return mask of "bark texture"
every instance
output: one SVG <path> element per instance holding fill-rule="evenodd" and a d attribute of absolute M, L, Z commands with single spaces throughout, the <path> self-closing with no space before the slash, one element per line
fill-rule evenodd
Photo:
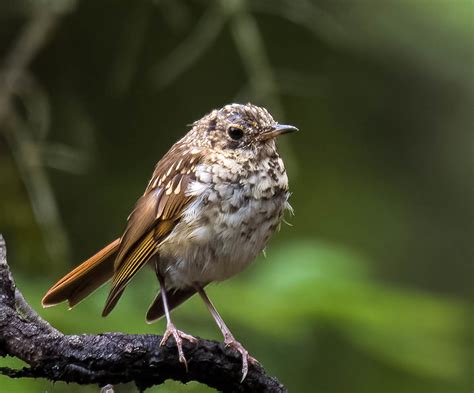
<path fill-rule="evenodd" d="M 96 335 L 64 335 L 46 322 L 30 307 L 16 287 L 6 260 L 6 246 L 3 238 L 0 234 L 0 356 L 11 356 L 24 360 L 30 366 L 19 370 L 0 368 L 0 373 L 13 378 L 31 377 L 82 384 L 96 384 L 100 386 L 130 382 L 134 382 L 140 390 L 163 383 L 167 378 L 183 382 L 198 381 L 223 392 L 288 392 L 276 378 L 268 376 L 261 366 L 249 365 L 249 371 L 246 379 L 241 384 L 241 356 L 226 348 L 220 343 L 202 339 L 195 345 L 184 341 L 183 346 L 188 362 L 188 372 L 178 360 L 174 341 L 171 338 L 165 347 L 160 347 L 161 335 L 133 335 L 118 333 L 107 333 Z"/>

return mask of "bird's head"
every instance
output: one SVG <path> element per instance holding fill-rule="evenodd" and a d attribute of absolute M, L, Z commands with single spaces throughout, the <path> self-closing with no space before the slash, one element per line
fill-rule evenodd
<path fill-rule="evenodd" d="M 275 148 L 275 138 L 280 135 L 291 132 L 298 131 L 296 127 L 288 125 L 284 125 L 277 123 L 265 108 L 256 106 L 249 103 L 245 105 L 241 104 L 229 104 L 220 109 L 213 111 L 194 123 L 193 128 L 189 135 L 198 145 L 217 150 L 241 152 L 249 151 L 255 154 L 266 148 Z"/>

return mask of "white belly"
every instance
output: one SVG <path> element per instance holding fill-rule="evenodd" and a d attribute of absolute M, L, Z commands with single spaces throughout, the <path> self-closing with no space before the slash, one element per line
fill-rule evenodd
<path fill-rule="evenodd" d="M 253 183 L 240 186 L 235 183 L 220 183 L 216 186 L 198 181 L 191 185 L 189 191 L 198 197 L 187 209 L 181 220 L 169 236 L 160 246 L 160 269 L 165 278 L 166 285 L 170 288 L 184 288 L 197 284 L 204 285 L 213 281 L 222 281 L 238 273 L 251 263 L 264 248 L 270 237 L 279 227 L 285 207 L 289 206 L 287 202 L 289 194 L 285 188 L 274 184 L 270 187 L 266 179 L 254 179 Z"/>

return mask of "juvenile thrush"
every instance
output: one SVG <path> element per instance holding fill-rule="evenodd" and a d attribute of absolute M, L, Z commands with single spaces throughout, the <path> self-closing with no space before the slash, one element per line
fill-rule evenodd
<path fill-rule="evenodd" d="M 253 105 L 230 104 L 205 116 L 191 125 L 192 129 L 168 151 L 158 163 L 143 195 L 138 200 L 128 219 L 123 235 L 102 249 L 61 279 L 47 292 L 42 301 L 44 308 L 67 300 L 71 308 L 108 280 L 113 281 L 102 315 L 107 316 L 117 303 L 128 283 L 142 267 L 148 264 L 153 268 L 160 285 L 160 291 L 147 312 L 146 319 L 150 323 L 165 315 L 167 323 L 161 346 L 173 335 L 177 346 L 180 362 L 186 363 L 181 340 L 196 342 L 195 338 L 175 328 L 169 312 L 196 293 L 200 295 L 224 336 L 224 343 L 242 354 L 242 381 L 247 374 L 249 361 L 256 362 L 234 337 L 203 289 L 210 283 L 224 280 L 238 273 L 248 266 L 265 247 L 271 235 L 279 228 L 285 209 L 289 208 L 288 179 L 283 162 L 278 154 L 275 141 L 277 136 L 298 130 L 293 126 L 277 124 L 266 109 Z"/>

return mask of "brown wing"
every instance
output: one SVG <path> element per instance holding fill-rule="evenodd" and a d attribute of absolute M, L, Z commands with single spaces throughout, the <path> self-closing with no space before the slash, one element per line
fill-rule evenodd
<path fill-rule="evenodd" d="M 179 145 L 175 145 L 156 166 L 153 176 L 144 194 L 138 201 L 132 213 L 129 217 L 126 229 L 122 238 L 114 266 L 115 272 L 112 282 L 112 287 L 106 302 L 102 316 L 106 316 L 113 308 L 127 285 L 133 277 L 158 251 L 158 246 L 169 234 L 181 217 L 187 205 L 191 202 L 193 198 L 185 194 L 188 184 L 195 179 L 195 168 L 202 157 L 201 152 L 190 152 Z"/>

